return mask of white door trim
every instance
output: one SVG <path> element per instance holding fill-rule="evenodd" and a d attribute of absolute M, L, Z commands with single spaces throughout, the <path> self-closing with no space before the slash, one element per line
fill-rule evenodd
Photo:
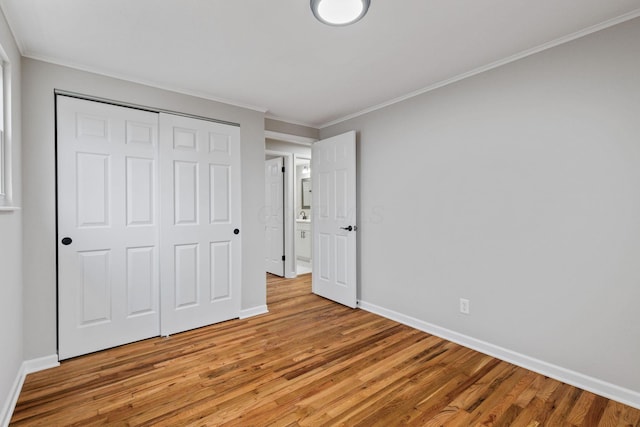
<path fill-rule="evenodd" d="M 281 141 L 307 146 L 311 146 L 318 139 L 313 138 L 283 133 L 273 131 L 265 130 L 265 138 Z"/>
<path fill-rule="evenodd" d="M 293 175 L 293 199 L 295 200 L 297 196 L 301 190 L 297 184 L 298 180 L 296 178 L 296 170 L 295 172 L 297 161 L 298 159 L 309 160 L 309 167 L 311 167 L 312 159 L 312 155 L 306 156 L 308 155 L 293 153 L 293 162 L 294 166 Z M 294 248 L 294 264 L 293 268 L 297 275 L 297 254 L 295 246 Z M 296 219 L 299 213 L 294 204 L 294 209 L 293 213 L 294 219 L 294 229 L 296 229 Z M 312 243 L 311 248 L 311 265 L 313 265 L 313 258 L 314 246 Z M 312 204 L 310 216 L 313 225 L 313 206 Z M 311 173 L 309 177 L 312 177 Z"/>

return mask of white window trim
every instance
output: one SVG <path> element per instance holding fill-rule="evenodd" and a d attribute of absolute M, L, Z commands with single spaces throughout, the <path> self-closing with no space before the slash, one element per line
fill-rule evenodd
<path fill-rule="evenodd" d="M 14 204 L 12 190 L 12 172 L 11 127 L 11 71 L 10 64 L 6 59 L 5 53 L 0 46 L 0 65 L 2 68 L 2 98 L 0 100 L 3 104 L 2 106 L 4 129 L 0 130 L 0 163 L 0 196 L 0 212 L 19 210 L 20 208 Z"/>
<path fill-rule="evenodd" d="M 21 209 L 12 203 L 11 192 L 11 153 L 10 146 L 6 137 L 6 132 L 0 130 L 0 159 L 4 164 L 0 164 L 0 190 L 4 190 L 4 194 L 0 191 L 0 212 L 5 211 L 11 211 L 17 210 Z"/>

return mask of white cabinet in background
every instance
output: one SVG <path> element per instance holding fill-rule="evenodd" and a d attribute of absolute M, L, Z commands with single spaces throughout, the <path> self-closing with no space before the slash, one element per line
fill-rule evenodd
<path fill-rule="evenodd" d="M 311 224 L 310 220 L 296 220 L 296 258 L 305 261 L 311 261 L 312 234 Z"/>

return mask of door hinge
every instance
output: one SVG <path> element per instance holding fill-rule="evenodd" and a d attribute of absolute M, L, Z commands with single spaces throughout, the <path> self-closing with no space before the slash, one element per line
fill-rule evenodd
<path fill-rule="evenodd" d="M 282 173 L 286 172 L 285 171 L 285 167 L 283 166 L 281 170 L 282 170 Z"/>
<path fill-rule="evenodd" d="M 282 261 L 285 261 L 285 255 L 282 255 Z"/>

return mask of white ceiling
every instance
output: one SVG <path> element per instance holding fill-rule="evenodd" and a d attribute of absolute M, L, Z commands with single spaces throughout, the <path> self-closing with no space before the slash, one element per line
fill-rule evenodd
<path fill-rule="evenodd" d="M 0 5 L 5 13 L 23 54 L 30 57 L 266 111 L 267 116 L 318 127 L 443 83 L 525 52 L 603 27 L 640 15 L 640 0 L 372 0 L 368 15 L 357 24 L 346 27 L 329 27 L 317 22 L 310 11 L 308 0 L 0 0 Z"/>

